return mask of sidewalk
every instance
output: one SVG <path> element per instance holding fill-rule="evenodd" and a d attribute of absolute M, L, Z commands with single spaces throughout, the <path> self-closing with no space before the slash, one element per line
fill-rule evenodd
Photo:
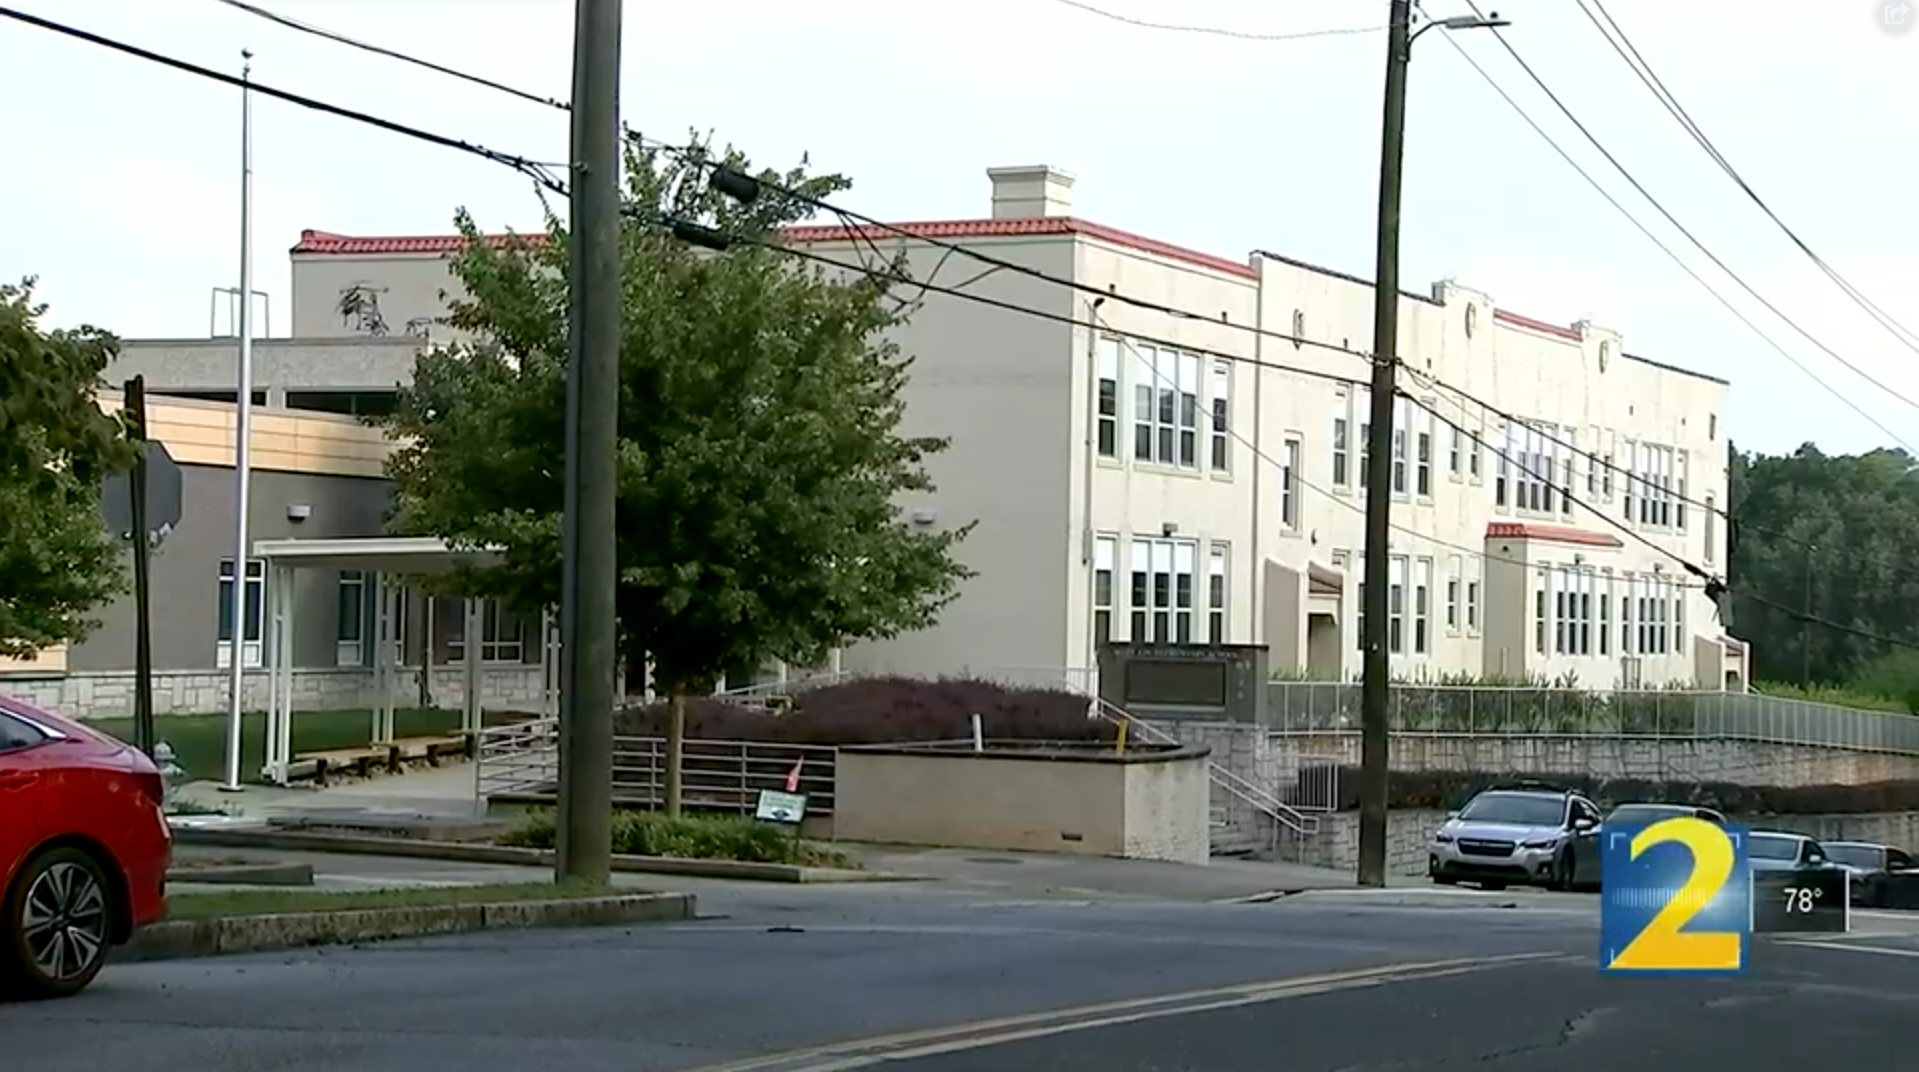
<path fill-rule="evenodd" d="M 406 816 L 455 819 L 480 818 L 484 812 L 476 800 L 474 764 L 456 761 L 440 767 L 410 769 L 405 773 L 337 784 L 329 787 L 248 785 L 236 792 L 225 792 L 217 781 L 193 782 L 175 789 L 175 799 L 200 807 L 219 810 L 225 817 L 178 815 L 176 826 L 255 825 L 277 817 L 331 815 Z"/>

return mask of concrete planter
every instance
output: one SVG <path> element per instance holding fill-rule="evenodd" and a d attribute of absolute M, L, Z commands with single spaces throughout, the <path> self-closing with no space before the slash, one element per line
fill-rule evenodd
<path fill-rule="evenodd" d="M 985 849 L 1038 851 L 1204 864 L 1210 860 L 1209 748 L 1138 746 L 1120 754 L 1110 746 L 994 744 L 975 752 L 970 744 L 844 746 L 839 752 L 834 820 L 837 837 L 853 841 Z"/>

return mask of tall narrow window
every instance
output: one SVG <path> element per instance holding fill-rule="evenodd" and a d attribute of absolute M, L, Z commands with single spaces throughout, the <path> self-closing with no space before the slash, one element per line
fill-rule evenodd
<path fill-rule="evenodd" d="M 1554 583 L 1550 601 L 1553 611 L 1553 653 L 1563 655 L 1572 653 L 1570 633 L 1573 619 L 1572 599 L 1574 595 L 1568 582 L 1571 575 L 1570 570 L 1562 567 L 1560 570 L 1549 572 L 1547 577 Z"/>
<path fill-rule="evenodd" d="M 1469 635 L 1478 636 L 1481 626 L 1481 605 L 1483 560 L 1477 557 L 1467 559 L 1468 574 L 1466 583 L 1465 604 L 1466 625 Z"/>
<path fill-rule="evenodd" d="M 1686 532 L 1688 523 L 1687 510 L 1687 491 L 1689 471 L 1689 456 L 1684 452 L 1678 453 L 1675 494 L 1671 495 L 1675 517 L 1674 527 L 1681 532 Z"/>
<path fill-rule="evenodd" d="M 1406 586 L 1408 561 L 1404 556 L 1393 556 L 1389 562 L 1389 579 L 1387 633 L 1389 654 L 1401 654 L 1405 649 Z"/>
<path fill-rule="evenodd" d="M 1462 555 L 1453 555 L 1448 558 L 1445 582 L 1445 628 L 1449 634 L 1457 634 L 1461 623 L 1461 610 L 1460 603 L 1464 581 Z"/>
<path fill-rule="evenodd" d="M 1194 354 L 1178 354 L 1177 369 L 1179 392 L 1177 465 L 1183 468 L 1198 468 L 1198 451 L 1199 392 L 1201 388 L 1201 359 Z"/>
<path fill-rule="evenodd" d="M 1463 431 L 1458 425 L 1450 427 L 1449 433 L 1448 466 L 1449 472 L 1454 479 L 1458 479 L 1463 473 L 1464 447 L 1465 439 Z"/>
<path fill-rule="evenodd" d="M 1214 644 L 1224 644 L 1228 642 L 1227 611 L 1229 547 L 1219 543 L 1210 545 L 1207 577 L 1208 641 Z"/>
<path fill-rule="evenodd" d="M 1710 493 L 1705 497 L 1702 521 L 1703 535 L 1703 560 L 1710 563 L 1715 561 L 1716 547 L 1716 528 L 1717 514 L 1714 495 Z"/>
<path fill-rule="evenodd" d="M 1603 572 L 1598 593 L 1598 654 L 1603 657 L 1611 654 L 1612 607 L 1614 600 L 1614 582 L 1610 569 Z"/>
<path fill-rule="evenodd" d="M 1433 563 L 1431 558 L 1422 557 L 1414 560 L 1413 607 L 1413 654 L 1424 655 L 1430 652 L 1431 628 L 1431 598 Z"/>
<path fill-rule="evenodd" d="M 1634 607 L 1636 580 L 1632 574 L 1628 573 L 1621 578 L 1618 606 L 1620 622 L 1619 655 L 1628 656 L 1638 653 L 1634 643 L 1636 636 L 1634 618 Z"/>
<path fill-rule="evenodd" d="M 1094 548 L 1092 605 L 1093 617 L 1093 638 L 1096 646 L 1103 647 L 1112 639 L 1113 602 L 1118 541 L 1115 537 L 1102 536 L 1095 539 Z"/>
<path fill-rule="evenodd" d="M 1590 567 L 1581 571 L 1578 614 L 1579 620 L 1579 634 L 1578 653 L 1582 656 L 1591 656 L 1593 652 L 1592 638 L 1594 622 L 1594 610 L 1593 606 L 1595 582 L 1594 572 Z"/>
<path fill-rule="evenodd" d="M 1150 541 L 1137 540 L 1132 543 L 1129 556 L 1130 585 L 1129 590 L 1129 627 L 1128 640 L 1134 643 L 1143 643 L 1153 639 L 1150 621 L 1150 615 L 1153 607 L 1151 581 L 1151 561 L 1152 545 Z"/>
<path fill-rule="evenodd" d="M 1482 462 L 1484 446 L 1484 437 L 1486 430 L 1486 420 L 1483 408 L 1477 418 L 1477 434 L 1469 436 L 1468 473 L 1472 482 L 1477 483 L 1482 479 Z"/>
<path fill-rule="evenodd" d="M 368 614 L 366 575 L 361 571 L 340 571 L 337 590 L 336 665 L 343 667 L 364 666 L 367 662 L 367 649 L 364 644 Z"/>
<path fill-rule="evenodd" d="M 1120 346 L 1118 339 L 1099 340 L 1096 359 L 1097 368 L 1096 401 L 1096 450 L 1101 457 L 1117 457 L 1117 434 L 1119 399 Z"/>
<path fill-rule="evenodd" d="M 1430 497 L 1432 493 L 1433 441 L 1433 414 L 1423 409 L 1416 412 L 1419 426 L 1415 443 L 1415 494 L 1420 497 Z"/>
<path fill-rule="evenodd" d="M 1283 444 L 1281 483 L 1281 522 L 1288 530 L 1297 530 L 1300 525 L 1300 480 L 1299 467 L 1301 463 L 1302 449 L 1299 439 L 1288 438 Z"/>
<path fill-rule="evenodd" d="M 1495 463 L 1494 499 L 1496 507 L 1505 508 L 1511 504 L 1511 456 L 1515 441 L 1514 429 L 1509 425 L 1504 428 L 1501 435 L 1505 449 L 1497 451 Z"/>
<path fill-rule="evenodd" d="M 1548 569 L 1542 568 L 1537 571 L 1534 595 L 1534 639 L 1535 653 L 1546 654 L 1550 624 L 1549 603 L 1550 573 Z"/>
<path fill-rule="evenodd" d="M 1366 488 L 1370 479 L 1370 391 L 1363 389 L 1355 390 L 1355 403 L 1357 434 L 1355 449 L 1357 456 L 1357 486 L 1362 489 Z"/>
<path fill-rule="evenodd" d="M 1196 588 L 1197 544 L 1183 541 L 1173 544 L 1174 560 L 1175 629 L 1174 637 L 1175 643 L 1191 643 L 1195 640 L 1194 623 Z"/>
<path fill-rule="evenodd" d="M 1221 362 L 1213 364 L 1211 372 L 1211 417 L 1209 425 L 1210 465 L 1214 471 L 1227 471 L 1231 466 L 1230 410 L 1232 377 L 1230 364 Z"/>
<path fill-rule="evenodd" d="M 1152 462 L 1155 458 L 1157 403 L 1158 389 L 1156 363 L 1157 351 L 1148 345 L 1133 346 L 1133 392 L 1134 456 L 1136 461 Z"/>
<path fill-rule="evenodd" d="M 1337 488 L 1350 487 L 1350 409 L 1352 402 L 1351 392 L 1344 386 L 1336 388 L 1331 434 L 1331 466 L 1332 484 Z"/>
<path fill-rule="evenodd" d="M 243 631 L 241 637 L 242 666 L 260 666 L 262 659 L 262 637 L 265 588 L 265 565 L 262 560 L 250 559 L 245 563 Z M 222 559 L 219 564 L 219 597 L 216 665 L 222 668 L 231 666 L 231 644 L 235 633 L 232 607 L 235 578 L 233 559 Z"/>
<path fill-rule="evenodd" d="M 1154 381 L 1156 396 L 1154 461 L 1171 466 L 1176 458 L 1176 441 L 1179 411 L 1178 354 L 1172 351 L 1162 350 L 1157 352 Z"/>
<path fill-rule="evenodd" d="M 1391 489 L 1395 495 L 1404 495 L 1408 493 L 1410 474 L 1409 442 L 1411 435 L 1411 406 L 1407 399 L 1396 399 L 1394 403 L 1394 413 L 1392 443 Z"/>

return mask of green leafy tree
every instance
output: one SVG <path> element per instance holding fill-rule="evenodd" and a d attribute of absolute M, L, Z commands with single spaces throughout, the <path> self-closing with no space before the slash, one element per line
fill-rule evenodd
<path fill-rule="evenodd" d="M 46 306 L 35 303 L 33 279 L 16 286 L 0 284 L 0 655 L 24 657 L 56 644 L 83 639 L 97 624 L 89 613 L 123 589 L 121 553 L 104 528 L 98 499 L 105 475 L 129 465 L 135 456 L 120 421 L 102 412 L 95 399 L 103 371 L 118 349 L 116 338 L 92 327 L 47 332 L 38 325 Z"/>
<path fill-rule="evenodd" d="M 629 667 L 650 659 L 657 687 L 674 699 L 668 805 L 675 810 L 685 697 L 706 692 L 728 669 L 776 658 L 813 665 L 842 642 L 883 638 L 930 626 L 969 572 L 953 556 L 968 527 L 924 532 L 905 522 L 901 497 L 932 490 L 923 462 L 947 443 L 901 433 L 909 360 L 886 335 L 907 315 L 884 282 L 823 272 L 774 250 L 780 228 L 811 215 L 803 201 L 768 195 L 742 206 L 710 190 L 704 168 L 689 158 L 634 151 L 627 158 L 618 483 L 618 641 Z M 463 211 L 456 222 L 467 242 L 451 265 L 466 294 L 453 298 L 449 324 L 473 340 L 422 356 L 387 425 L 403 444 L 391 459 L 400 527 L 467 547 L 500 546 L 505 565 L 456 577 L 464 591 L 501 598 L 524 614 L 559 602 L 567 325 L 568 233 L 550 213 L 545 235 L 495 245 Z M 688 221 L 748 240 L 721 254 L 675 240 L 662 219 Z M 845 179 L 794 171 L 763 176 L 816 198 L 848 188 Z M 726 160 L 744 172 L 745 161 L 729 151 Z"/>
<path fill-rule="evenodd" d="M 1919 559 L 1912 554 L 1912 539 L 1919 530 L 1919 481 L 1912 472 L 1914 460 L 1902 450 L 1883 450 L 1848 456 L 1827 455 L 1809 443 L 1788 455 L 1733 454 L 1729 477 L 1732 524 L 1729 576 L 1732 623 L 1737 634 L 1753 643 L 1757 679 L 1837 685 L 1868 676 L 1876 690 L 1888 689 L 1888 675 L 1904 662 L 1879 663 L 1895 647 L 1873 637 L 1919 645 Z M 1903 700 L 1907 687 L 1898 687 L 1889 697 Z"/>

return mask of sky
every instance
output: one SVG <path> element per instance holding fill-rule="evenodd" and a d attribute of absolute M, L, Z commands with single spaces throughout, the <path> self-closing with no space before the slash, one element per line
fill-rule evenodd
<path fill-rule="evenodd" d="M 1064 0 L 735 0 L 721 7 L 626 0 L 622 112 L 630 127 L 671 142 L 697 129 L 782 169 L 800 160 L 855 180 L 839 205 L 890 221 L 979 217 L 989 212 L 988 167 L 1047 163 L 1075 174 L 1075 215 L 1232 258 L 1260 247 L 1371 278 L 1387 0 L 1096 0 L 1106 16 Z M 1805 334 L 1765 308 L 1647 202 L 1527 76 L 1491 31 L 1425 34 L 1410 69 L 1401 277 L 1411 291 L 1448 276 L 1492 294 L 1500 307 L 1563 324 L 1587 317 L 1624 333 L 1626 351 L 1733 381 L 1729 429 L 1738 447 L 1778 453 L 1810 441 L 1833 453 L 1919 442 L 1919 399 L 1919 337 L 1882 326 L 1813 263 L 1698 146 L 1570 0 L 1473 0 L 1513 22 L 1498 34 L 1677 223 Z M 214 288 L 238 285 L 241 100 L 234 88 L 0 18 L 0 90 L 9 99 L 8 166 L 0 168 L 0 280 L 36 276 L 51 326 L 93 323 L 128 338 L 208 336 Z M 1721 154 L 1794 232 L 1890 320 L 1919 332 L 1919 219 L 1912 208 L 1919 158 L 1908 111 L 1919 95 L 1919 29 L 1886 25 L 1906 0 L 1600 0 L 1652 70 Z M 489 230 L 537 227 L 542 213 L 529 181 L 500 165 L 372 127 L 255 97 L 255 285 L 270 295 L 270 331 L 285 332 L 289 249 L 304 228 L 368 235 L 446 233 L 461 206 Z M 236 75 L 249 48 L 255 81 L 537 161 L 565 159 L 564 113 L 277 26 L 213 0 L 6 0 L 7 6 Z M 573 5 L 565 0 L 253 0 L 270 11 L 560 100 L 569 93 Z M 1606 200 L 1496 93 L 1501 90 L 1738 313 L 1729 310 Z M 1121 19 L 1217 29 L 1278 40 L 1138 27 Z M 1432 17 L 1468 14 L 1467 0 L 1425 0 Z"/>

